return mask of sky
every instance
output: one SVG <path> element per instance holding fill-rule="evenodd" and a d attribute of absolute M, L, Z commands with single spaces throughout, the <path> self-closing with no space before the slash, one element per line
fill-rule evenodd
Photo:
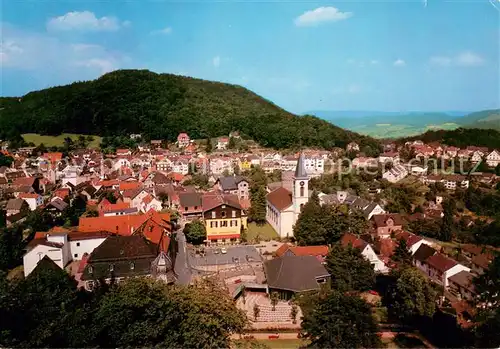
<path fill-rule="evenodd" d="M 323 2 L 287 0 L 220 1 L 208 0 L 172 1 L 68 0 L 26 1 L 5 0 L 2 5 L 1 14 L 0 51 L 1 75 L 0 96 L 19 96 L 31 91 L 77 81 L 94 79 L 115 69 L 148 69 L 158 73 L 172 73 L 242 85 L 291 112 L 298 113 L 315 110 L 438 111 L 473 111 L 500 107 L 500 0 L 333 1 Z"/>

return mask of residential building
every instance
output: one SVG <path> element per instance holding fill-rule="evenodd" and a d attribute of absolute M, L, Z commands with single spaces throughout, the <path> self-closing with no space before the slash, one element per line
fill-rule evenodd
<path fill-rule="evenodd" d="M 12 199 L 8 200 L 8 201 L 5 208 L 6 212 L 6 216 L 11 216 L 16 215 L 21 213 L 25 213 L 29 212 L 30 208 L 29 204 L 24 200 L 20 198 L 15 198 L 17 199 Z"/>
<path fill-rule="evenodd" d="M 381 163 L 386 163 L 399 162 L 399 153 L 395 151 L 389 151 L 391 152 L 386 152 L 379 155 L 378 160 Z"/>
<path fill-rule="evenodd" d="M 396 232 L 402 230 L 403 226 L 403 217 L 399 214 L 378 214 L 372 216 L 374 224 L 376 236 L 380 238 L 387 238 L 391 237 L 391 234 Z"/>
<path fill-rule="evenodd" d="M 355 168 L 374 168 L 378 167 L 378 162 L 376 158 L 366 157 L 357 157 L 352 160 L 352 166 Z"/>
<path fill-rule="evenodd" d="M 202 199 L 202 194 L 200 193 L 184 192 L 186 193 L 179 193 L 179 199 L 180 203 L 179 212 L 184 219 L 191 220 L 201 218 L 203 214 Z"/>
<path fill-rule="evenodd" d="M 190 143 L 190 138 L 187 133 L 180 133 L 177 138 L 177 145 L 179 148 L 183 148 L 187 147 Z"/>
<path fill-rule="evenodd" d="M 494 150 L 486 156 L 486 163 L 491 167 L 495 167 L 499 165 L 500 163 L 500 152 L 496 150 Z"/>
<path fill-rule="evenodd" d="M 216 149 L 219 150 L 223 150 L 227 149 L 227 147 L 229 143 L 229 138 L 227 137 L 219 137 L 217 140 Z"/>
<path fill-rule="evenodd" d="M 449 287 L 449 291 L 460 300 L 465 300 L 470 301 L 474 300 L 477 294 L 475 288 L 473 281 L 475 275 L 465 270 L 457 273 L 453 275 L 448 278 Z"/>
<path fill-rule="evenodd" d="M 328 255 L 329 250 L 328 246 L 324 245 L 314 246 L 295 246 L 285 243 L 276 251 L 276 257 L 287 256 L 312 256 L 317 258 L 320 262 L 324 263 L 327 255 Z"/>
<path fill-rule="evenodd" d="M 302 153 L 299 158 L 293 178 L 293 190 L 291 191 L 283 187 L 278 188 L 266 195 L 266 219 L 276 231 L 280 237 L 289 237 L 293 236 L 293 227 L 299 215 L 302 208 L 309 199 L 309 191 L 308 189 L 309 177 L 305 169 L 305 164 L 304 156 Z"/>
<path fill-rule="evenodd" d="M 347 152 L 354 151 L 359 151 L 360 149 L 359 145 L 355 142 L 350 142 L 351 143 L 347 144 L 347 147 L 346 148 Z"/>
<path fill-rule="evenodd" d="M 464 266 L 440 253 L 436 253 L 426 259 L 422 265 L 421 270 L 428 275 L 430 279 L 443 286 L 448 289 L 448 278 L 462 271 L 470 272 L 470 268 Z"/>
<path fill-rule="evenodd" d="M 220 177 L 215 181 L 214 187 L 219 190 L 226 194 L 232 194 L 237 195 L 238 199 L 241 200 L 243 199 L 248 201 L 249 197 L 249 183 L 247 179 L 241 176 L 232 176 L 224 177 Z"/>
<path fill-rule="evenodd" d="M 392 168 L 383 173 L 382 178 L 383 178 L 392 183 L 395 183 L 403 179 L 407 176 L 408 176 L 408 170 L 401 164 L 395 163 Z"/>
<path fill-rule="evenodd" d="M 395 239 L 399 241 L 401 240 L 405 240 L 407 248 L 412 255 L 416 254 L 415 253 L 420 247 L 423 244 L 430 246 L 432 246 L 431 242 L 421 237 L 409 232 L 405 231 L 397 231 L 394 235 Z"/>
<path fill-rule="evenodd" d="M 22 193 L 20 194 L 19 194 L 18 198 L 24 200 L 28 204 L 31 211 L 33 211 L 37 208 L 43 205 L 44 201 L 42 196 L 40 194 L 34 193 Z"/>
<path fill-rule="evenodd" d="M 297 256 L 283 255 L 283 256 L 269 260 L 264 263 L 264 268 L 269 292 L 277 292 L 281 300 L 287 300 L 299 294 L 306 292 L 319 290 L 323 284 L 327 284 L 330 279 L 330 275 L 321 262 L 315 256 Z"/>
<path fill-rule="evenodd" d="M 384 214 L 385 212 L 379 204 L 363 199 L 358 196 L 350 194 L 346 191 L 338 191 L 331 194 L 327 194 L 321 193 L 319 195 L 320 204 L 339 205 L 347 205 L 351 211 L 361 211 L 366 219 L 370 220 L 373 215 Z"/>
<path fill-rule="evenodd" d="M 210 243 L 236 243 L 240 241 L 240 236 L 242 229 L 247 229 L 247 215 L 245 211 L 238 202 L 237 196 L 233 195 L 206 194 L 202 198 L 203 206 L 203 219 L 207 234 L 206 240 Z"/>
<path fill-rule="evenodd" d="M 353 234 L 344 234 L 341 239 L 340 242 L 344 247 L 351 246 L 355 248 L 359 249 L 364 258 L 370 262 L 373 267 L 375 272 L 380 273 L 385 273 L 389 271 L 385 264 L 377 255 L 370 244 L 364 240 L 358 237 Z"/>

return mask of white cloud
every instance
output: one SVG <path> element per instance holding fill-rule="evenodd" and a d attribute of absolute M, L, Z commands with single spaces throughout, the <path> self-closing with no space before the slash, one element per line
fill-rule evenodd
<path fill-rule="evenodd" d="M 372 60 L 371 59 L 370 64 L 375 65 L 379 64 L 379 61 L 377 60 Z"/>
<path fill-rule="evenodd" d="M 463 52 L 459 54 L 456 58 L 456 64 L 462 66 L 478 66 L 483 64 L 484 63 L 484 59 L 478 55 L 472 52 L 468 51 L 467 52 Z"/>
<path fill-rule="evenodd" d="M 88 43 L 66 43 L 50 35 L 24 31 L 5 24 L 0 27 L 3 38 L 0 48 L 2 64 L 2 69 L 12 69 L 30 71 L 35 75 L 42 76 L 49 81 L 56 77 L 63 76 L 67 80 L 89 79 L 94 78 L 106 72 L 127 66 L 127 57 L 119 52 L 109 50 L 102 46 Z"/>
<path fill-rule="evenodd" d="M 164 28 L 159 30 L 155 30 L 151 32 L 151 34 L 156 35 L 167 35 L 172 33 L 172 28 L 170 27 L 166 27 Z"/>
<path fill-rule="evenodd" d="M 393 65 L 398 67 L 402 67 L 406 65 L 406 62 L 405 61 L 401 59 L 398 59 L 394 61 L 393 64 Z"/>
<path fill-rule="evenodd" d="M 347 19 L 353 15 L 352 12 L 340 12 L 337 8 L 333 7 L 320 7 L 313 10 L 307 11 L 295 19 L 295 25 L 300 26 L 311 26 L 316 25 L 323 22 L 334 22 Z"/>
<path fill-rule="evenodd" d="M 72 12 L 69 12 L 61 16 L 52 18 L 47 22 L 47 29 L 50 31 L 68 31 L 72 30 L 81 31 L 115 31 L 119 29 L 123 26 L 130 26 L 130 21 L 121 22 L 115 17 L 106 17 L 106 16 L 99 18 L 92 12 L 88 11 L 83 11 L 81 12 L 76 11 Z"/>
<path fill-rule="evenodd" d="M 430 64 L 434 65 L 443 66 L 452 66 L 450 65 L 459 66 L 478 66 L 484 64 L 484 59 L 477 54 L 469 51 L 466 51 L 451 57 L 445 56 L 434 56 L 429 59 Z"/>
<path fill-rule="evenodd" d="M 221 60 L 220 56 L 216 56 L 212 59 L 212 63 L 214 67 L 218 68 L 220 66 Z"/>

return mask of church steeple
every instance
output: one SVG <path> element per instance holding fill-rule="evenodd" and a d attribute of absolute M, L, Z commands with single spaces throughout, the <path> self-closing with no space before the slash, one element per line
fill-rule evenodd
<path fill-rule="evenodd" d="M 305 169 L 305 160 L 302 151 L 299 157 L 295 171 L 294 178 L 297 179 L 308 179 L 308 177 L 307 173 Z"/>

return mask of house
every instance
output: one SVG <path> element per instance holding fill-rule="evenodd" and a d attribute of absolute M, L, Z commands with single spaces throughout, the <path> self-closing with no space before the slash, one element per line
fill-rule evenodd
<path fill-rule="evenodd" d="M 369 221 L 373 215 L 380 214 L 384 214 L 385 212 L 382 207 L 378 204 L 361 198 L 361 197 L 351 194 L 346 191 L 338 191 L 331 194 L 327 194 L 321 193 L 319 195 L 320 204 L 339 205 L 346 205 L 353 211 L 357 210 L 362 212 L 364 216 Z"/>
<path fill-rule="evenodd" d="M 394 238 L 399 241 L 401 240 L 405 240 L 407 248 L 413 256 L 423 243 L 429 246 L 433 244 L 429 241 L 428 241 L 421 237 L 409 232 L 405 231 L 398 231 L 394 234 Z"/>
<path fill-rule="evenodd" d="M 403 217 L 399 214 L 378 214 L 372 216 L 374 224 L 376 236 L 380 238 L 387 238 L 391 237 L 391 233 L 395 233 L 403 228 Z"/>
<path fill-rule="evenodd" d="M 162 144 L 162 140 L 151 140 L 150 143 L 153 148 L 161 148 Z"/>
<path fill-rule="evenodd" d="M 179 148 L 183 148 L 187 147 L 190 143 L 190 138 L 187 133 L 180 133 L 177 138 L 177 145 Z"/>
<path fill-rule="evenodd" d="M 413 265 L 417 267 L 418 269 L 423 270 L 425 269 L 425 264 L 427 259 L 431 256 L 437 253 L 437 251 L 432 247 L 428 245 L 424 244 L 422 244 L 416 251 L 412 256 L 413 260 Z"/>
<path fill-rule="evenodd" d="M 399 153 L 395 151 L 390 151 L 392 152 L 385 152 L 379 155 L 378 160 L 381 164 L 382 163 L 399 162 Z"/>
<path fill-rule="evenodd" d="M 330 279 L 330 275 L 321 262 L 315 256 L 296 256 L 284 255 L 264 262 L 264 268 L 269 292 L 277 292 L 280 299 L 288 300 L 298 294 L 310 291 L 318 291 L 323 284 L 327 284 Z"/>
<path fill-rule="evenodd" d="M 421 270 L 432 280 L 448 289 L 448 278 L 462 271 L 470 272 L 470 268 L 464 266 L 440 253 L 436 253 L 426 259 L 422 265 Z"/>
<path fill-rule="evenodd" d="M 477 295 L 473 281 L 474 275 L 468 271 L 463 270 L 457 273 L 448 278 L 449 287 L 449 291 L 460 300 L 472 301 Z"/>
<path fill-rule="evenodd" d="M 194 192 L 194 193 L 185 192 L 179 194 L 179 201 L 180 206 L 179 208 L 179 212 L 184 219 L 191 220 L 201 218 L 203 214 L 202 199 L 202 194 Z"/>
<path fill-rule="evenodd" d="M 240 240 L 240 235 L 242 230 L 247 228 L 247 215 L 245 211 L 238 202 L 238 198 L 234 195 L 206 194 L 202 198 L 203 219 L 207 234 L 206 240 L 210 243 L 238 243 Z"/>
<path fill-rule="evenodd" d="M 175 283 L 176 277 L 173 268 L 172 258 L 166 251 L 162 251 L 158 245 L 152 242 L 141 235 L 132 235 L 130 236 L 110 236 L 99 246 L 91 253 L 86 262 L 81 278 L 85 283 L 85 288 L 91 292 L 101 279 L 108 283 L 112 280 L 118 283 L 127 278 L 143 276 L 151 276 L 163 279 L 168 283 Z"/>
<path fill-rule="evenodd" d="M 144 213 L 145 213 L 152 210 L 157 211 L 161 211 L 162 209 L 162 202 L 154 197 L 150 194 L 149 194 L 143 198 L 142 203 L 140 207 L 140 211 Z"/>
<path fill-rule="evenodd" d="M 388 269 L 385 264 L 377 255 L 370 244 L 363 239 L 359 238 L 352 234 L 344 234 L 340 241 L 341 245 L 345 247 L 350 246 L 359 249 L 364 258 L 370 262 L 373 267 L 375 272 L 384 273 L 388 272 Z"/>
<path fill-rule="evenodd" d="M 392 168 L 383 173 L 382 177 L 391 183 L 395 183 L 403 179 L 407 176 L 408 176 L 408 170 L 401 164 L 394 164 Z"/>
<path fill-rule="evenodd" d="M 347 147 L 346 148 L 347 152 L 355 151 L 359 151 L 360 149 L 359 145 L 355 142 L 350 142 L 351 143 L 347 144 Z"/>
<path fill-rule="evenodd" d="M 229 144 L 229 138 L 227 137 L 219 137 L 217 140 L 216 149 L 219 150 L 225 150 Z"/>
<path fill-rule="evenodd" d="M 482 161 L 483 160 L 483 156 L 484 154 L 480 151 L 474 151 L 470 160 L 473 163 L 477 163 Z"/>
<path fill-rule="evenodd" d="M 304 161 L 304 156 L 302 153 L 299 158 L 295 172 L 292 179 L 293 187 L 292 192 L 283 187 L 277 188 L 266 195 L 266 219 L 276 231 L 281 238 L 293 236 L 293 226 L 297 220 L 302 208 L 309 199 L 309 191 L 308 189 L 309 177 L 305 169 Z"/>
<path fill-rule="evenodd" d="M 443 184 L 446 189 L 450 190 L 454 190 L 457 188 L 461 188 L 465 189 L 469 187 L 469 180 L 466 176 L 460 175 L 430 175 L 422 177 L 422 181 L 426 184 L 432 183 L 436 183 L 438 182 Z"/>
<path fill-rule="evenodd" d="M 76 232 L 63 231 L 59 232 L 36 232 L 34 239 L 27 245 L 27 251 L 23 257 L 24 275 L 29 275 L 40 261 L 46 256 L 54 262 L 62 269 L 72 260 L 80 260 L 85 253 L 90 253 L 104 241 L 109 234 L 108 232 L 92 232 L 84 233 Z"/>
<path fill-rule="evenodd" d="M 12 216 L 17 215 L 23 213 L 25 214 L 30 211 L 30 207 L 28 203 L 24 200 L 20 198 L 15 198 L 17 199 L 12 199 L 8 200 L 8 201 L 5 208 L 6 212 L 6 216 Z"/>
<path fill-rule="evenodd" d="M 117 149 L 116 152 L 116 156 L 119 157 L 127 157 L 132 155 L 132 153 L 130 149 Z"/>
<path fill-rule="evenodd" d="M 49 202 L 44 208 L 45 211 L 52 213 L 52 215 L 56 216 L 60 216 L 67 207 L 69 206 L 68 203 L 57 197 Z"/>
<path fill-rule="evenodd" d="M 314 246 L 294 246 L 284 243 L 275 253 L 276 257 L 289 256 L 311 256 L 315 257 L 322 263 L 324 263 L 327 255 L 328 255 L 329 250 L 328 246 L 324 245 Z"/>
<path fill-rule="evenodd" d="M 35 192 L 39 192 L 40 185 L 39 182 L 39 178 L 37 177 L 18 177 L 13 180 L 12 186 L 15 187 L 19 188 L 23 188 L 21 192 L 30 192 L 28 191 Z"/>
<path fill-rule="evenodd" d="M 378 162 L 376 158 L 366 157 L 357 157 L 352 160 L 352 166 L 355 168 L 374 168 L 378 167 Z"/>
<path fill-rule="evenodd" d="M 31 211 L 34 211 L 37 207 L 42 206 L 44 201 L 42 196 L 38 194 L 34 193 L 21 193 L 17 198 L 22 199 L 27 202 Z"/>
<path fill-rule="evenodd" d="M 249 182 L 244 177 L 235 175 L 233 176 L 224 177 L 220 177 L 215 181 L 214 187 L 226 194 L 233 194 L 237 195 L 239 200 L 245 199 L 249 199 Z"/>
<path fill-rule="evenodd" d="M 500 152 L 496 150 L 494 150 L 486 156 L 486 163 L 491 167 L 495 167 L 499 165 L 500 163 Z"/>

